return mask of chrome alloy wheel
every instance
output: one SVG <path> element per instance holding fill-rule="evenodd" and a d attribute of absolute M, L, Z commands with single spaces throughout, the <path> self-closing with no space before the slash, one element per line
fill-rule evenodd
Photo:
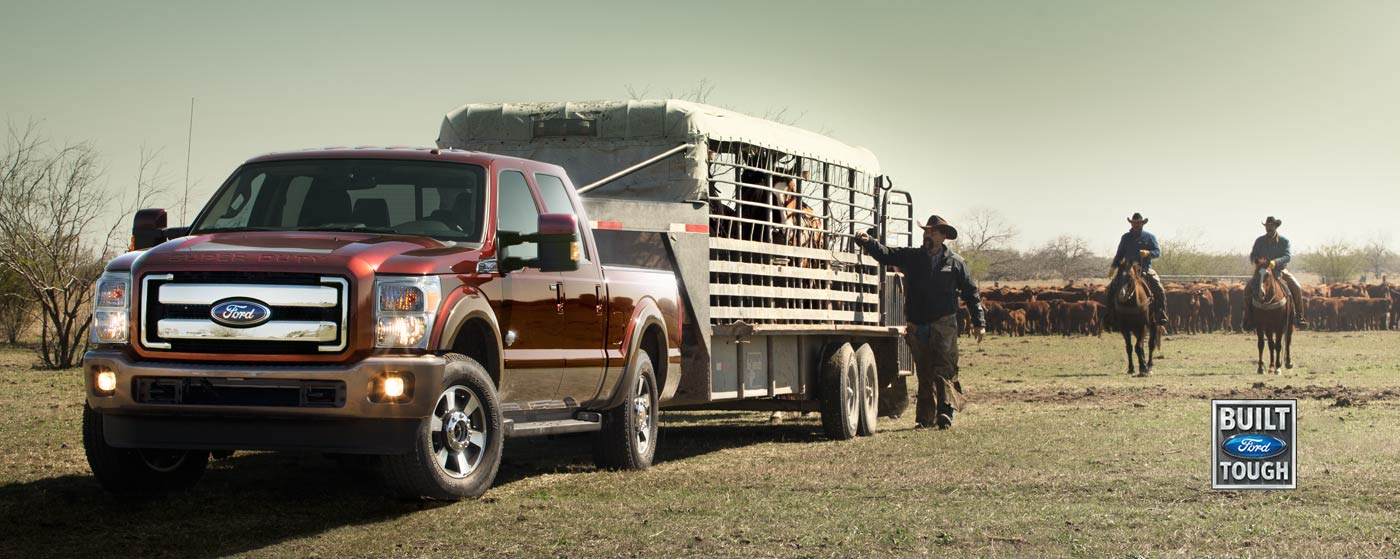
<path fill-rule="evenodd" d="M 635 435 L 637 442 L 637 452 L 643 456 L 649 451 L 652 435 L 654 417 L 652 413 L 652 401 L 650 381 L 646 375 L 640 375 L 638 382 L 636 392 L 632 401 L 634 407 L 635 423 Z"/>
<path fill-rule="evenodd" d="M 439 397 L 430 420 L 432 446 L 437 465 L 448 475 L 455 478 L 466 478 L 482 463 L 488 436 L 485 410 L 481 405 L 481 400 L 472 390 L 464 386 L 458 385 L 446 389 Z"/>

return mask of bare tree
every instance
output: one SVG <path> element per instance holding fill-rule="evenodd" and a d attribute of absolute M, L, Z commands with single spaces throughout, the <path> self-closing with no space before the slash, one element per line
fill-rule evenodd
<path fill-rule="evenodd" d="M 125 239 L 114 240 L 116 231 L 128 210 L 119 200 L 116 204 L 103 184 L 97 153 L 89 143 L 79 143 L 53 147 L 39 135 L 37 125 L 32 123 L 22 132 L 10 126 L 6 152 L 0 158 L 0 264 L 19 276 L 38 305 L 41 325 L 39 352 L 43 367 L 55 369 L 74 367 L 87 344 L 93 284 L 102 273 L 105 261 L 120 251 Z M 160 169 L 152 166 L 156 155 L 142 150 L 135 205 L 143 205 L 159 192 Z"/>
<path fill-rule="evenodd" d="M 1368 243 L 1359 249 L 1359 255 L 1363 261 L 1367 270 L 1371 272 L 1378 279 L 1390 270 L 1396 259 L 1396 253 L 1388 248 L 1388 239 L 1383 233 L 1376 233 Z"/>
<path fill-rule="evenodd" d="M 1046 276 L 1069 281 L 1098 275 L 1106 260 L 1093 254 L 1088 248 L 1088 242 L 1081 237 L 1066 235 L 1062 235 L 1048 242 L 1037 251 L 1033 258 Z"/>
<path fill-rule="evenodd" d="M 16 345 L 22 336 L 26 335 L 33 326 L 36 317 L 34 311 L 34 303 L 28 284 L 9 267 L 0 266 L 0 338 L 10 345 Z"/>
<path fill-rule="evenodd" d="M 1006 220 L 997 210 L 985 207 L 974 208 L 961 222 L 960 236 L 957 242 L 958 252 L 965 258 L 974 277 L 987 277 L 993 270 L 1001 268 L 1020 257 L 1016 252 L 1007 250 L 1019 234 L 1017 228 Z"/>

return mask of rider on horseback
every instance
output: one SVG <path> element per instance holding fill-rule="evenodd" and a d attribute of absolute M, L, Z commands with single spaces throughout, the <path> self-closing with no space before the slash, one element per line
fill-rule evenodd
<path fill-rule="evenodd" d="M 1278 234 L 1277 229 L 1283 222 L 1270 215 L 1263 224 L 1266 230 L 1266 234 L 1257 238 L 1250 253 L 1250 261 L 1258 268 L 1267 268 L 1288 286 L 1292 303 L 1293 317 L 1297 327 L 1306 327 L 1307 323 L 1303 315 L 1303 301 L 1300 285 L 1294 276 L 1285 269 L 1291 259 L 1290 244 L 1288 239 Z M 1252 305 L 1244 305 L 1244 320 L 1247 325 L 1253 321 Z M 1257 276 L 1246 285 L 1246 292 L 1253 295 L 1259 287 Z"/>
<path fill-rule="evenodd" d="M 1121 277 L 1118 271 L 1128 267 L 1134 258 L 1140 259 L 1142 275 L 1152 295 L 1152 308 L 1153 320 L 1159 324 L 1165 324 L 1167 320 L 1164 290 L 1156 271 L 1151 268 L 1151 260 L 1161 255 L 1158 243 L 1154 235 L 1144 231 L 1143 226 L 1150 220 L 1135 212 L 1128 220 L 1131 225 L 1131 230 L 1122 236 L 1117 252 L 1112 262 L 1113 270 L 1110 274 L 1111 280 L 1108 292 L 1113 293 Z M 1114 311 L 1114 297 L 1108 297 L 1108 312 L 1110 317 Z"/>

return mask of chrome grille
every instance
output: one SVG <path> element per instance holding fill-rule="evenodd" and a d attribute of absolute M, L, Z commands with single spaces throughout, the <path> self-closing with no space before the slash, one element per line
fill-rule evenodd
<path fill-rule="evenodd" d="M 141 344 L 147 349 L 187 353 L 313 354 L 343 351 L 347 345 L 349 285 L 345 278 L 315 274 L 232 272 L 150 273 L 142 277 Z M 215 322 L 209 314 L 212 307 L 228 300 L 250 300 L 265 304 L 272 312 L 267 322 L 248 327 L 229 326 Z"/>

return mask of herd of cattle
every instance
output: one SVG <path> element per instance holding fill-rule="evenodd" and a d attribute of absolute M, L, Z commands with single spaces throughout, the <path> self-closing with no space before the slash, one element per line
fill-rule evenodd
<path fill-rule="evenodd" d="M 989 331 L 1005 335 L 1101 335 L 1106 326 L 1105 316 L 1106 286 L 1070 285 L 1058 288 L 1015 288 L 997 287 L 981 290 Z M 1388 284 L 1364 285 L 1357 283 L 1337 283 L 1305 287 L 1305 316 L 1310 323 L 1309 329 L 1336 331 L 1397 329 L 1400 325 L 1400 287 Z M 1169 322 L 1166 327 L 1168 334 L 1224 331 L 1243 332 L 1243 314 L 1246 301 L 1244 285 L 1209 282 L 1179 283 L 1165 282 Z M 960 322 L 966 332 L 970 327 L 966 307 L 960 310 Z"/>

